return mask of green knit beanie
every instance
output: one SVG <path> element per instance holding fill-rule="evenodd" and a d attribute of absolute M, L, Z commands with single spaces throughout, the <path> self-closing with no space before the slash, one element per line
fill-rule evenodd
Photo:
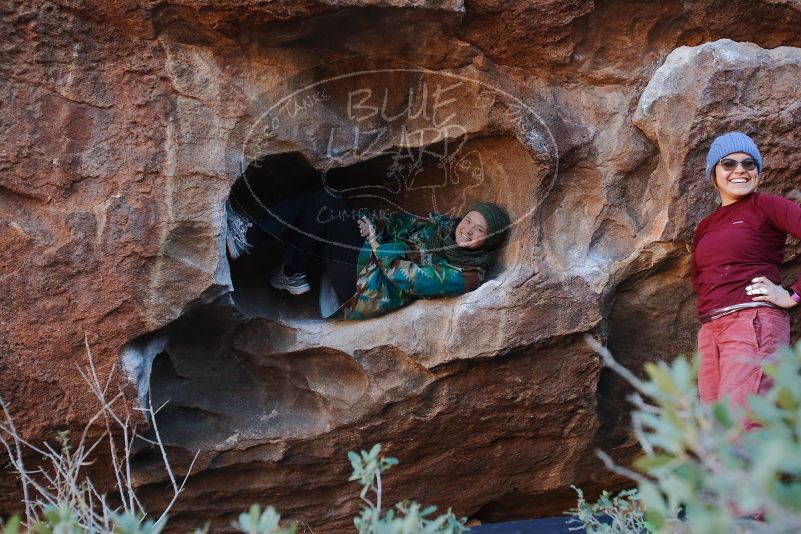
<path fill-rule="evenodd" d="M 484 247 L 490 248 L 499 243 L 503 238 L 510 224 L 510 220 L 505 210 L 494 203 L 488 202 L 478 202 L 471 205 L 466 212 L 475 211 L 481 214 L 487 220 L 487 235 Z"/>

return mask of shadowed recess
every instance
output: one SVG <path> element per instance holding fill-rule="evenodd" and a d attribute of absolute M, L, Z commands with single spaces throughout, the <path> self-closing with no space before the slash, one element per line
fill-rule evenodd
<path fill-rule="evenodd" d="M 335 420 L 343 420 L 356 413 L 368 386 L 368 380 L 363 370 L 349 355 L 330 348 L 310 349 L 286 353 L 274 353 L 269 333 L 261 328 L 248 328 L 234 309 L 226 306 L 204 306 L 190 312 L 170 326 L 166 346 L 154 360 L 150 380 L 153 405 L 165 407 L 157 414 L 157 424 L 166 443 L 190 449 L 217 450 L 253 440 L 306 437 L 329 430 Z"/>

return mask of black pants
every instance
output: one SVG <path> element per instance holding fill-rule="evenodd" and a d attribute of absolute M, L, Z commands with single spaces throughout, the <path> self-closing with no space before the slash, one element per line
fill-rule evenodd
<path fill-rule="evenodd" d="M 286 246 L 282 260 L 288 271 L 310 273 L 322 267 L 328 275 L 339 300 L 344 301 L 350 299 L 356 292 L 356 268 L 359 252 L 365 240 L 360 234 L 353 211 L 344 199 L 331 189 L 321 189 L 314 191 L 292 193 L 270 208 L 270 212 L 258 218 L 254 230 L 248 233 L 248 242 L 256 243 L 267 234 L 273 239 L 283 242 Z"/>
<path fill-rule="evenodd" d="M 301 191 L 286 195 L 280 201 L 272 203 L 267 207 L 269 211 L 262 205 L 255 205 L 246 210 L 247 216 L 256 223 L 248 230 L 246 238 L 247 242 L 253 245 L 277 247 L 281 248 L 286 244 L 293 227 L 297 225 L 300 218 L 304 211 L 305 204 L 313 193 L 308 191 Z"/>

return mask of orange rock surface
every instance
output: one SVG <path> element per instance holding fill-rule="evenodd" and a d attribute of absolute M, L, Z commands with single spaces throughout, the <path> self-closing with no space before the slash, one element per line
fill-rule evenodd
<path fill-rule="evenodd" d="M 0 9 L 0 390 L 26 439 L 51 439 L 59 429 L 80 430 L 97 408 L 77 368 L 86 365 L 85 338 L 104 377 L 114 366 L 133 406 L 151 392 L 157 405 L 167 400 L 159 426 L 180 471 L 199 449 L 197 468 L 170 516 L 173 528 L 199 527 L 207 517 L 220 530 L 253 502 L 271 505 L 320 532 L 349 532 L 359 502 L 345 453 L 379 442 L 402 462 L 387 477 L 387 502 L 410 497 L 486 521 L 558 514 L 576 502 L 571 483 L 591 491 L 623 484 L 600 464 L 593 451 L 600 447 L 625 464 L 637 450 L 627 428 L 626 388 L 581 341 L 586 331 L 604 339 L 623 363 L 638 371 L 643 362 L 693 352 L 696 329 L 688 247 L 696 223 L 716 206 L 716 194 L 703 177 L 705 150 L 714 135 L 736 128 L 754 135 L 765 157 L 764 191 L 788 195 L 800 185 L 801 9 L 797 2 L 769 0 L 751 2 L 490 0 L 146 1 L 7 1 Z M 269 255 L 229 263 L 225 253 L 225 201 L 245 170 L 259 189 L 292 188 L 301 167 L 280 163 L 287 153 L 307 165 L 311 177 L 372 194 L 373 206 L 458 212 L 474 199 L 491 199 L 508 207 L 516 223 L 488 283 L 462 297 L 421 301 L 383 318 L 351 323 L 316 319 L 314 297 L 284 298 L 266 286 Z M 142 498 L 155 510 L 169 498 L 155 452 L 143 447 L 134 461 Z M 0 473 L 0 514 L 20 511 L 20 496 L 12 472 Z M 797 243 L 788 247 L 786 276 L 801 274 Z"/>

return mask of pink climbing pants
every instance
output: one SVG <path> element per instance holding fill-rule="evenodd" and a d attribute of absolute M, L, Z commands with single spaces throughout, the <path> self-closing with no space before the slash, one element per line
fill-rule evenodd
<path fill-rule="evenodd" d="M 698 349 L 701 357 L 698 381 L 700 400 L 706 404 L 728 396 L 732 405 L 747 407 L 747 396 L 769 390 L 773 382 L 763 375 L 760 365 L 764 360 L 773 356 L 778 349 L 789 344 L 790 338 L 789 314 L 785 311 L 768 307 L 761 307 L 741 310 L 703 324 L 698 334 Z M 753 428 L 756 424 L 748 420 L 745 424 L 746 431 Z"/>

